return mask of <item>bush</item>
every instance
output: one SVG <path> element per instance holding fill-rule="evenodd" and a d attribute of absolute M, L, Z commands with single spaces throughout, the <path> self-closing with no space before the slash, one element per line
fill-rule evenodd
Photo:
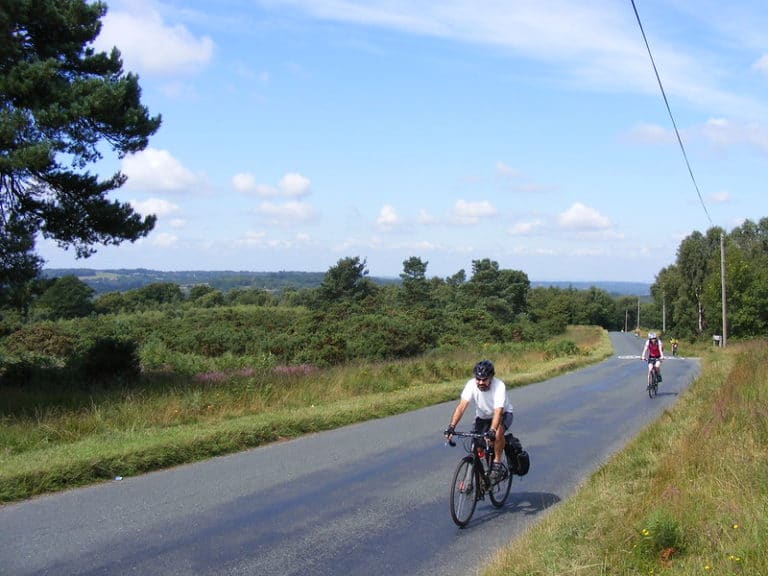
<path fill-rule="evenodd" d="M 70 356 L 74 350 L 75 340 L 71 335 L 62 331 L 50 323 L 42 323 L 18 330 L 7 337 L 3 343 L 4 350 L 13 355 L 29 354 L 52 357 L 64 360 Z"/>
<path fill-rule="evenodd" d="M 580 355 L 580 351 L 577 345 L 571 340 L 563 340 L 553 343 L 548 343 L 545 348 L 544 355 L 545 359 L 548 360 L 561 357 Z"/>
<path fill-rule="evenodd" d="M 96 382 L 105 383 L 112 380 L 134 380 L 140 375 L 140 364 L 136 344 L 132 341 L 107 337 L 97 339 L 87 345 L 73 357 L 68 367 L 85 382 L 91 383 Z"/>

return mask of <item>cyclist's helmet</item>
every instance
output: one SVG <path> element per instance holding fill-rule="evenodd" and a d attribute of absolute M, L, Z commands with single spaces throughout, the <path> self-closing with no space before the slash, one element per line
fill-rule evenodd
<path fill-rule="evenodd" d="M 473 373 L 476 379 L 489 381 L 494 377 L 495 373 L 495 369 L 493 363 L 489 360 L 481 360 L 475 365 L 473 369 Z"/>
<path fill-rule="evenodd" d="M 655 332 L 649 332 L 648 334 L 648 338 L 649 340 L 653 340 L 657 339 L 657 336 Z"/>

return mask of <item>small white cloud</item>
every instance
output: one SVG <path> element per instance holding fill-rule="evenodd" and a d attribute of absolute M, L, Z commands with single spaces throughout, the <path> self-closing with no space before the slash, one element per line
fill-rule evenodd
<path fill-rule="evenodd" d="M 712 203 L 717 204 L 721 204 L 730 202 L 731 196 L 728 191 L 720 191 L 712 193 L 708 196 L 708 200 Z"/>
<path fill-rule="evenodd" d="M 453 207 L 452 214 L 457 222 L 463 224 L 475 224 L 479 222 L 481 218 L 495 216 L 497 211 L 490 202 L 486 201 L 474 202 L 468 202 L 464 200 L 458 200 Z"/>
<path fill-rule="evenodd" d="M 305 196 L 310 193 L 310 180 L 298 173 L 287 173 L 279 181 L 277 188 L 266 184 L 257 184 L 255 177 L 249 173 L 238 173 L 233 176 L 231 180 L 232 187 L 239 192 L 248 193 L 254 193 L 259 196 L 264 197 L 273 197 L 280 196 L 294 198 Z"/>
<path fill-rule="evenodd" d="M 377 227 L 383 230 L 390 230 L 400 224 L 400 219 L 394 208 L 390 205 L 384 205 L 381 209 L 379 215 L 376 220 Z"/>
<path fill-rule="evenodd" d="M 125 188 L 160 191 L 183 191 L 202 186 L 204 182 L 204 177 L 195 174 L 184 166 L 167 151 L 148 147 L 146 150 L 125 157 L 122 162 L 121 170 L 128 178 Z"/>
<path fill-rule="evenodd" d="M 543 227 L 543 223 L 540 219 L 528 222 L 518 222 L 514 224 L 512 228 L 509 229 L 509 234 L 515 236 L 527 236 L 536 234 Z"/>
<path fill-rule="evenodd" d="M 417 223 L 424 225 L 430 225 L 435 224 L 439 221 L 437 218 L 423 209 L 419 209 L 417 216 Z"/>
<path fill-rule="evenodd" d="M 186 226 L 186 220 L 177 218 L 169 220 L 169 226 L 173 228 L 178 229 L 182 228 Z"/>
<path fill-rule="evenodd" d="M 163 199 L 151 198 L 143 201 L 132 200 L 130 203 L 136 211 L 143 215 L 148 215 L 153 214 L 159 216 L 164 216 L 179 211 L 179 206 Z"/>
<path fill-rule="evenodd" d="M 209 37 L 195 37 L 182 25 L 170 26 L 164 23 L 159 13 L 151 8 L 146 7 L 146 3 L 135 3 L 136 7 L 147 8 L 140 12 L 108 11 L 102 22 L 102 29 L 94 44 L 96 50 L 109 52 L 115 46 L 120 50 L 126 70 L 168 75 L 191 71 L 207 65 L 213 57 L 214 43 Z"/>
<path fill-rule="evenodd" d="M 768 74 L 768 53 L 760 58 L 753 64 L 752 68 L 760 72 Z"/>
<path fill-rule="evenodd" d="M 232 185 L 235 190 L 241 192 L 248 192 L 253 191 L 256 187 L 255 177 L 251 174 L 245 173 L 238 173 L 233 176 L 231 180 Z"/>
<path fill-rule="evenodd" d="M 283 176 L 279 182 L 279 188 L 284 195 L 290 197 L 301 197 L 305 196 L 309 193 L 310 185 L 310 180 L 298 173 L 288 173 Z"/>
<path fill-rule="evenodd" d="M 605 229 L 611 226 L 609 219 L 603 216 L 597 211 L 580 203 L 575 203 L 567 210 L 558 216 L 558 220 L 561 226 L 565 228 L 580 229 Z"/>
<path fill-rule="evenodd" d="M 496 170 L 498 175 L 505 178 L 512 178 L 516 177 L 520 175 L 519 171 L 516 170 L 499 161 L 496 165 Z"/>
<path fill-rule="evenodd" d="M 151 236 L 150 240 L 153 245 L 161 247 L 170 247 L 176 244 L 178 240 L 178 237 L 172 234 L 166 233 L 160 233 Z"/>
<path fill-rule="evenodd" d="M 667 144 L 675 141 L 674 133 L 660 126 L 652 124 L 638 124 L 630 130 L 628 135 L 630 140 L 642 143 L 651 144 Z"/>
<path fill-rule="evenodd" d="M 262 202 L 257 209 L 257 213 L 267 218 L 273 223 L 283 225 L 289 225 L 309 221 L 315 219 L 315 212 L 312 206 L 304 202 L 294 201 L 282 204 L 278 204 L 270 202 Z"/>

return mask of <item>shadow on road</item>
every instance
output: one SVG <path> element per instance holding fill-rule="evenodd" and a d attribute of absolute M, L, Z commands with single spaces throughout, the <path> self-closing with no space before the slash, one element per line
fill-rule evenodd
<path fill-rule="evenodd" d="M 511 514 L 522 514 L 525 516 L 533 516 L 554 505 L 560 502 L 561 498 L 555 494 L 542 492 L 512 492 L 504 506 L 497 508 L 493 507 L 488 499 L 478 502 L 478 507 L 468 527 L 491 521 L 497 518 Z"/>

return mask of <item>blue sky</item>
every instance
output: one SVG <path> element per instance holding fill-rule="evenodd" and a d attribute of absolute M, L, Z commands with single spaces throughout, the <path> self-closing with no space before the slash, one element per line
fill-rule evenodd
<path fill-rule="evenodd" d="M 360 256 L 372 276 L 397 276 L 412 255 L 428 262 L 427 275 L 445 277 L 472 268 L 472 260 L 491 258 L 503 268 L 525 271 L 531 280 L 652 282 L 660 269 L 673 263 L 682 238 L 715 225 L 730 230 L 745 220 L 768 217 L 768 7 L 764 0 L 635 0 L 701 196 L 694 187 L 663 100 L 630 0 L 439 0 L 216 0 L 112 0 L 96 47 L 121 49 L 126 70 L 139 74 L 145 105 L 164 122 L 144 152 L 122 160 L 109 156 L 95 170 L 105 176 L 120 168 L 129 180 L 113 197 L 159 217 L 155 230 L 142 241 L 104 248 L 84 261 L 44 240 L 38 247 L 49 268 L 74 267 L 176 270 L 325 271 L 343 257 Z"/>

